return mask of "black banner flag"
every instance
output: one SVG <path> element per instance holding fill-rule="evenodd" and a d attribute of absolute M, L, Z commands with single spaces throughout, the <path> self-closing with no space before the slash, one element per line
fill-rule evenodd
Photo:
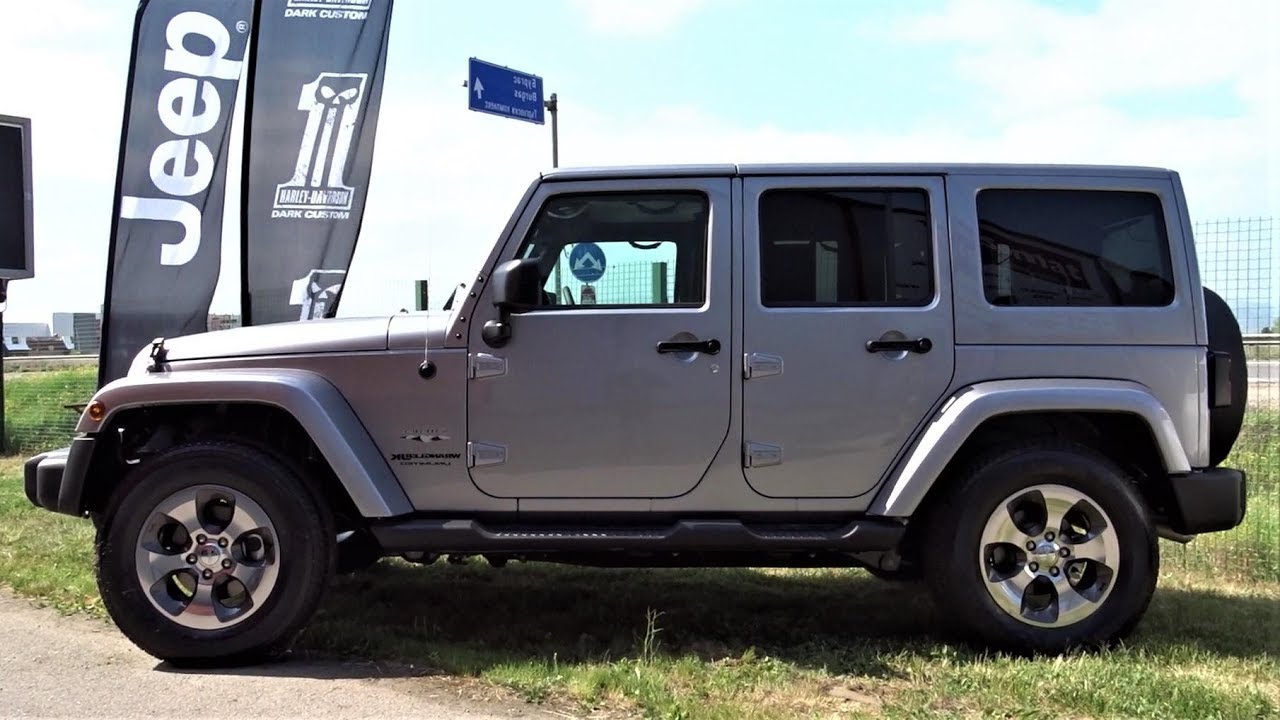
<path fill-rule="evenodd" d="M 101 385 L 125 375 L 133 356 L 156 337 L 205 332 L 209 307 L 219 275 L 227 150 L 233 111 L 249 36 L 253 0 L 142 0 L 137 11 L 120 152 L 105 295 L 99 379 Z"/>
<path fill-rule="evenodd" d="M 334 316 L 357 241 L 367 193 L 385 66 L 392 0 L 261 0 L 258 11 L 250 78 L 245 150 L 244 215 L 242 219 L 242 312 L 245 325 Z"/>

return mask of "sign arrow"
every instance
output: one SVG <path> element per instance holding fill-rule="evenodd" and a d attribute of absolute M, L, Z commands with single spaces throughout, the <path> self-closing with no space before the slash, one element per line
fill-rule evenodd
<path fill-rule="evenodd" d="M 546 107 L 543 95 L 544 84 L 541 77 L 484 61 L 471 57 L 469 61 L 464 83 L 467 90 L 467 105 L 470 110 L 543 125 Z M 319 0 L 306 0 L 313 3 Z"/>

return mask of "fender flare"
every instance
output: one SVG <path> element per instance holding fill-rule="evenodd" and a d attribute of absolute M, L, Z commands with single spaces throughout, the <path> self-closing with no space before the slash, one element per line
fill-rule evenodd
<path fill-rule="evenodd" d="M 873 515 L 908 517 L 912 515 L 952 459 L 976 429 L 989 419 L 1008 414 L 1043 412 L 1110 412 L 1137 415 L 1147 424 L 1157 445 L 1166 470 L 1170 474 L 1189 473 L 1191 468 L 1175 427 L 1167 411 L 1144 385 L 1126 381 L 1077 379 L 1024 379 L 984 382 L 962 388 L 947 399 L 877 493 L 867 512 Z"/>
<path fill-rule="evenodd" d="M 309 435 L 347 492 L 356 508 L 366 518 L 381 518 L 407 514 L 414 509 L 386 460 L 342 394 L 322 376 L 309 371 L 292 369 L 189 371 L 126 376 L 105 386 L 94 395 L 94 401 L 103 403 L 107 411 L 102 420 L 96 422 L 83 412 L 76 429 L 78 433 L 95 434 L 107 427 L 119 412 L 136 408 L 199 404 L 239 403 L 272 406 L 290 414 Z"/>

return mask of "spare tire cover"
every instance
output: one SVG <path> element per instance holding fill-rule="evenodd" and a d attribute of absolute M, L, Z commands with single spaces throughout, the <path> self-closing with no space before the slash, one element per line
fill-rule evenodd
<path fill-rule="evenodd" d="M 1208 346 L 1211 351 L 1225 353 L 1230 356 L 1231 405 L 1227 407 L 1211 408 L 1209 433 L 1210 465 L 1217 466 L 1228 456 L 1240 432 L 1247 405 L 1248 377 L 1242 336 L 1238 322 L 1227 303 L 1212 290 L 1205 287 L 1204 291 L 1208 338 Z"/>

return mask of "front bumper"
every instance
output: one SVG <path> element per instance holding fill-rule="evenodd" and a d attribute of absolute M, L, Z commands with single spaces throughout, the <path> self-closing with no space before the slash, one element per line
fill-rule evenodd
<path fill-rule="evenodd" d="M 1191 535 L 1228 530 L 1238 526 L 1244 518 L 1247 507 L 1246 489 L 1247 485 L 1246 473 L 1241 470 L 1222 468 L 1212 468 L 1169 477 L 1175 507 L 1169 519 L 1171 529 L 1186 535 Z"/>
<path fill-rule="evenodd" d="M 82 498 L 85 479 L 93 453 L 95 439 L 84 435 L 75 439 L 70 447 L 41 454 L 28 459 L 24 465 L 24 488 L 27 498 L 33 505 L 52 511 L 71 515 L 80 516 L 83 510 Z"/>

